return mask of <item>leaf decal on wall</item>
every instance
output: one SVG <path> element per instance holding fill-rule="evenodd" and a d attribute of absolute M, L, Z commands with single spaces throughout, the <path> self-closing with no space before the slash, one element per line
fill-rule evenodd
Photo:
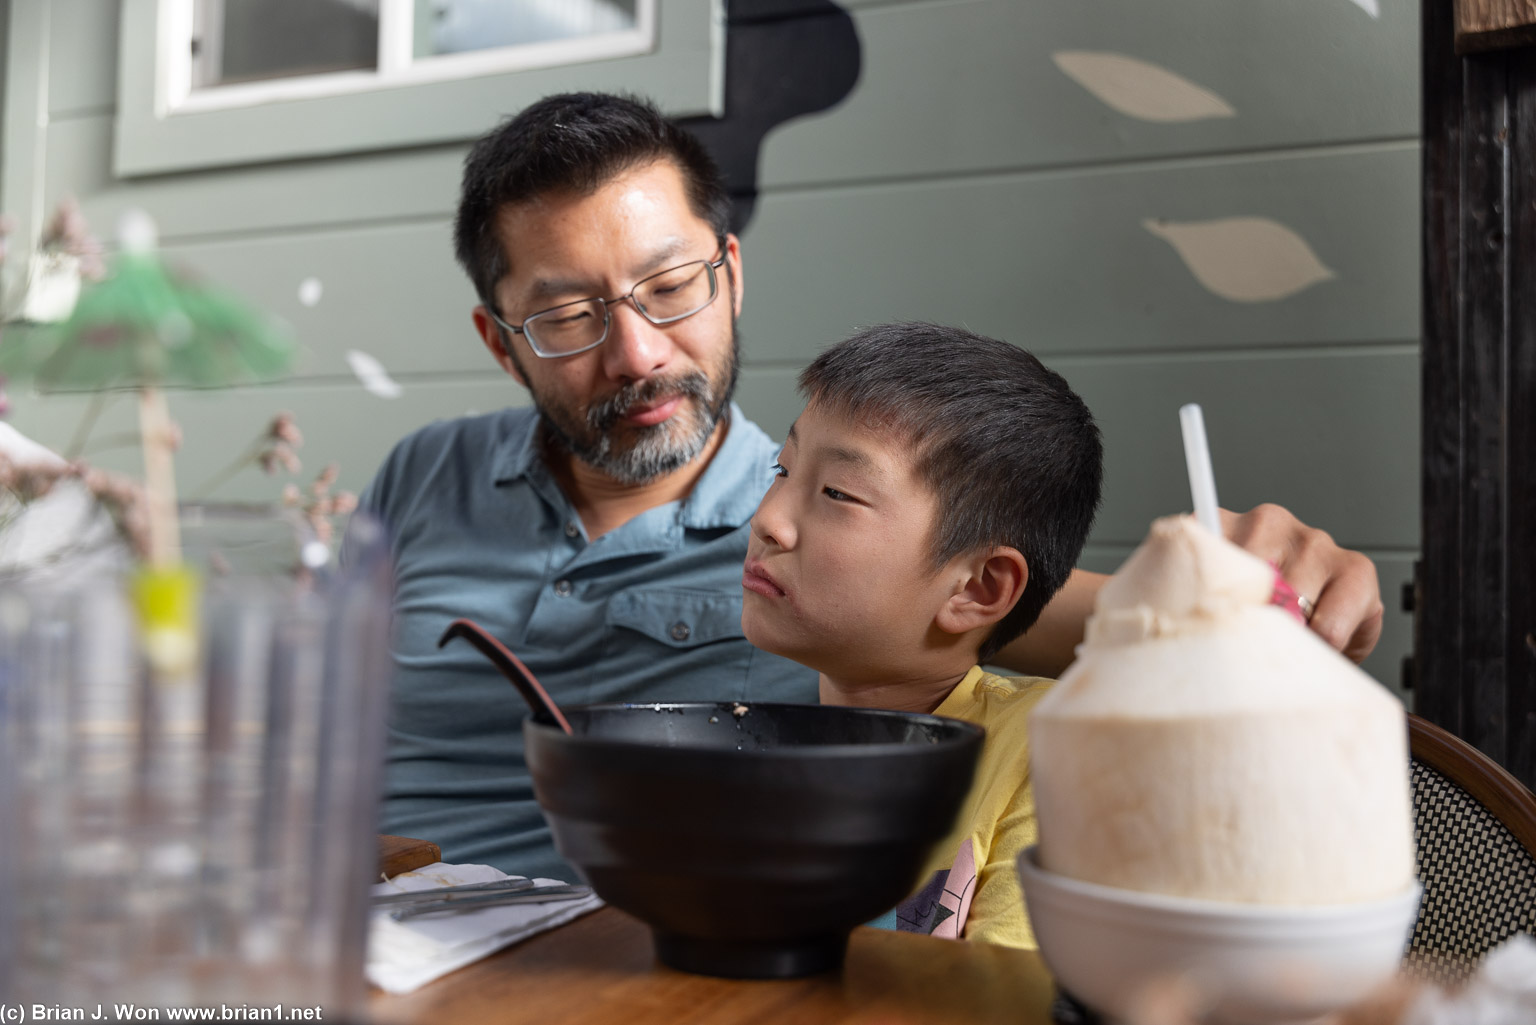
<path fill-rule="evenodd" d="M 1235 116 L 1236 111 L 1217 94 L 1155 64 L 1113 52 L 1057 51 L 1051 55 L 1058 68 L 1102 102 L 1123 114 L 1150 122 L 1183 122 Z"/>
<path fill-rule="evenodd" d="M 398 398 L 404 392 L 400 385 L 392 379 L 381 363 L 371 355 L 358 350 L 347 350 L 346 357 L 353 372 L 367 391 L 379 397 L 390 399 Z"/>
<path fill-rule="evenodd" d="M 1374 19 L 1379 19 L 1380 15 L 1378 0 L 1350 0 L 1358 6 Z"/>
<path fill-rule="evenodd" d="M 1305 240 L 1289 228 L 1273 220 L 1259 217 L 1237 217 L 1182 223 L 1154 219 L 1142 222 L 1145 229 L 1171 244 L 1202 286 L 1217 295 L 1234 302 L 1267 302 L 1285 298 L 1338 275 L 1322 263 Z"/>

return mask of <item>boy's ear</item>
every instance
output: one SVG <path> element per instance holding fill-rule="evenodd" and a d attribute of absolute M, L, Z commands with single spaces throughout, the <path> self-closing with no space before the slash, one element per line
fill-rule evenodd
<path fill-rule="evenodd" d="M 1018 550 L 1008 546 L 1001 546 L 962 559 L 956 564 L 961 573 L 954 591 L 944 603 L 935 618 L 935 625 L 945 632 L 959 634 L 994 625 L 1010 612 L 1023 594 L 1029 578 L 1027 562 Z"/>

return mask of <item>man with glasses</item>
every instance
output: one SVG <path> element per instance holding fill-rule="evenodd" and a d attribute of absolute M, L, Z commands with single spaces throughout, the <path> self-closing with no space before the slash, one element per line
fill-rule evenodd
<path fill-rule="evenodd" d="M 467 157 L 455 230 L 456 251 L 480 296 L 473 323 L 493 359 L 531 393 L 534 406 L 434 423 L 401 441 L 361 500 L 393 530 L 397 582 L 394 686 L 383 830 L 437 841 L 447 860 L 485 862 L 518 874 L 569 878 L 537 809 L 522 752 L 522 700 L 469 645 L 436 646 L 452 618 L 473 618 L 517 652 L 559 704 L 693 700 L 815 701 L 815 673 L 751 647 L 740 632 L 742 566 L 750 517 L 770 482 L 777 445 L 731 403 L 739 362 L 735 325 L 743 300 L 742 258 L 717 170 L 700 143 L 647 105 L 619 97 L 575 93 L 543 99 L 481 139 Z M 1235 540 L 1279 563 L 1298 590 L 1318 599 L 1331 640 L 1362 658 L 1379 634 L 1381 606 L 1372 564 L 1270 506 L 1228 521 Z M 1070 660 L 1101 577 L 1080 572 L 1001 662 L 1053 674 Z"/>
<path fill-rule="evenodd" d="M 623 484 L 638 485 L 672 473 L 695 459 L 712 437 L 734 385 L 737 361 L 733 343 L 728 370 L 712 380 L 697 369 L 674 378 L 652 376 L 632 379 L 607 398 L 591 403 L 579 418 L 556 396 L 534 397 L 545 416 L 543 429 L 551 434 L 561 450 Z M 628 300 L 643 319 L 656 327 L 671 325 L 703 311 L 716 300 L 720 284 L 717 272 L 726 266 L 728 250 L 736 260 L 735 237 L 719 237 L 714 258 L 692 261 L 648 275 L 623 295 L 608 299 L 593 297 L 564 302 L 528 316 L 520 325 L 509 324 L 489 306 L 483 311 L 500 331 L 488 344 L 515 378 L 532 388 L 510 336 L 520 336 L 534 356 L 547 360 L 576 356 L 605 343 L 613 330 L 613 310 Z M 662 194 L 670 190 L 672 171 L 655 167 L 623 181 L 624 186 L 659 186 Z M 673 407 L 658 400 L 703 402 L 708 412 L 671 425 L 667 414 Z M 615 446 L 615 428 L 625 416 L 646 427 L 668 426 L 663 430 L 637 432 L 632 444 Z M 541 281 L 534 304 L 562 296 L 560 291 Z M 675 258 L 665 249 L 653 263 Z M 731 300 L 733 310 L 739 300 L 734 294 Z"/>

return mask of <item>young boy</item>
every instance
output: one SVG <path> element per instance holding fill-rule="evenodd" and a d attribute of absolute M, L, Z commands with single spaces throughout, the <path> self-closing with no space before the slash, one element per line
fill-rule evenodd
<path fill-rule="evenodd" d="M 898 928 L 1033 948 L 1015 872 L 1015 858 L 1037 835 L 1027 767 L 1025 718 L 1051 681 L 998 677 L 980 668 L 998 649 L 1024 632 L 1069 575 L 1088 534 L 1100 495 L 1102 451 L 1098 431 L 1085 404 L 1058 375 L 1015 346 L 957 329 L 918 323 L 868 328 L 820 355 L 799 378 L 808 404 L 787 435 L 770 489 L 754 516 L 744 571 L 743 631 L 753 644 L 816 669 L 822 703 L 936 713 L 977 723 L 988 731 L 971 793 L 951 835 L 933 851 L 920 892 L 897 909 Z"/>

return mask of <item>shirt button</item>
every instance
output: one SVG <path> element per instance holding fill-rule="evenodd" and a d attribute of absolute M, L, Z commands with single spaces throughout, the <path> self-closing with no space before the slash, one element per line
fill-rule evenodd
<path fill-rule="evenodd" d="M 573 520 L 565 522 L 564 531 L 567 537 L 574 538 L 578 536 L 580 532 L 580 528 L 576 521 Z"/>
<path fill-rule="evenodd" d="M 554 591 L 557 596 L 562 597 L 570 596 L 573 590 L 573 587 L 570 581 L 566 579 L 561 579 L 554 584 Z"/>
<path fill-rule="evenodd" d="M 691 633 L 690 627 L 687 623 L 679 621 L 671 627 L 670 634 L 673 639 L 680 642 L 688 639 Z"/>

